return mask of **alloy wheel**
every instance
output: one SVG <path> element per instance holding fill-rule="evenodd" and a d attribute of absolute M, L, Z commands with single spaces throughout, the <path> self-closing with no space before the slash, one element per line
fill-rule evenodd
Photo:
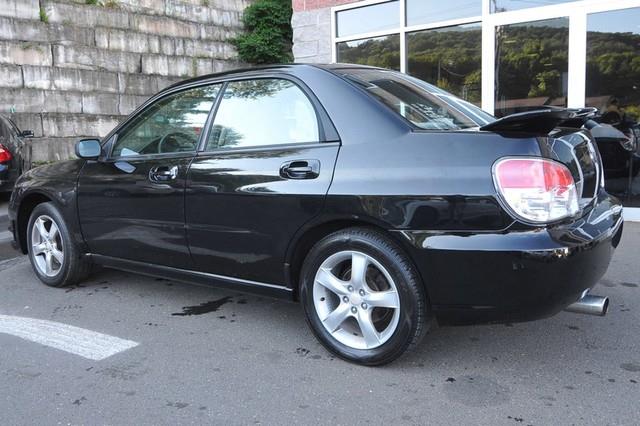
<path fill-rule="evenodd" d="M 31 236 L 32 254 L 34 262 L 40 273 L 49 277 L 54 277 L 61 271 L 64 260 L 64 247 L 61 234 L 57 225 L 53 219 L 46 215 L 40 215 L 33 223 L 33 228 L 31 232 Z"/>
<path fill-rule="evenodd" d="M 400 299 L 396 285 L 390 274 L 384 266 L 372 257 L 362 252 L 348 250 L 333 254 L 322 263 L 316 273 L 313 288 L 313 303 L 317 314 L 326 331 L 339 342 L 353 349 L 373 349 L 382 345 L 391 338 L 398 325 L 400 310 Z"/>

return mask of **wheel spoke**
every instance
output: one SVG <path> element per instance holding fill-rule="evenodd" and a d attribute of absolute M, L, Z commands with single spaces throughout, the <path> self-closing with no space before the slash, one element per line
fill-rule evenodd
<path fill-rule="evenodd" d="M 372 292 L 367 295 L 364 299 L 368 305 L 372 307 L 391 308 L 397 309 L 400 305 L 398 294 L 395 290 L 388 290 L 386 291 Z"/>
<path fill-rule="evenodd" d="M 38 244 L 34 244 L 32 247 L 34 256 L 40 255 L 40 254 L 44 253 L 46 249 L 46 245 L 44 243 L 40 243 Z"/>
<path fill-rule="evenodd" d="M 351 283 L 357 288 L 361 288 L 366 285 L 366 273 L 369 261 L 367 257 L 361 253 L 353 252 L 351 260 L 352 263 L 351 268 Z"/>
<path fill-rule="evenodd" d="M 51 252 L 51 253 L 56 260 L 61 266 L 63 262 L 63 252 L 59 250 L 54 248 Z"/>
<path fill-rule="evenodd" d="M 51 253 L 46 251 L 45 256 L 45 272 L 48 276 L 49 275 L 53 273 L 53 257 Z"/>
<path fill-rule="evenodd" d="M 49 239 L 54 240 L 57 235 L 59 234 L 59 230 L 57 226 L 53 221 L 51 224 L 51 226 L 48 235 Z"/>
<path fill-rule="evenodd" d="M 316 278 L 316 283 L 321 285 L 334 293 L 339 296 L 347 295 L 348 293 L 347 287 L 348 283 L 339 279 L 329 270 L 325 268 L 320 268 Z"/>
<path fill-rule="evenodd" d="M 40 237 L 40 241 L 44 240 L 45 238 L 48 234 L 44 225 L 44 221 L 40 218 L 36 220 L 35 225 Z"/>
<path fill-rule="evenodd" d="M 322 321 L 325 325 L 326 329 L 332 333 L 336 331 L 349 315 L 349 305 L 341 303 L 338 307 L 327 315 Z"/>
<path fill-rule="evenodd" d="M 371 310 L 363 310 L 358 310 L 358 314 L 356 316 L 357 321 L 361 331 L 364 338 L 365 343 L 367 347 L 375 347 L 379 345 L 380 339 L 378 331 L 376 330 L 371 317 Z"/>

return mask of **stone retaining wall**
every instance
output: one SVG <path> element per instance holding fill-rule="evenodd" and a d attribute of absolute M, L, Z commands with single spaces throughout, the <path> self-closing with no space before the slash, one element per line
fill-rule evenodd
<path fill-rule="evenodd" d="M 147 98 L 168 85 L 182 79 L 238 67 L 235 49 L 226 41 L 241 31 L 241 14 L 252 0 L 132 0 L 102 1 L 110 6 L 87 5 L 85 0 L 0 0 L 0 113 L 14 118 L 20 128 L 34 131 L 35 137 L 32 141 L 32 160 L 37 161 L 51 161 L 71 157 L 75 140 L 82 137 L 103 136 Z"/>

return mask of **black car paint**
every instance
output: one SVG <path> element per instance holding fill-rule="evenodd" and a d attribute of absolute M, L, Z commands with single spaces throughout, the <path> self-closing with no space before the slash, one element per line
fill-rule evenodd
<path fill-rule="evenodd" d="M 504 209 L 494 187 L 491 170 L 496 159 L 507 156 L 540 156 L 553 158 L 553 138 L 527 134 L 478 131 L 421 131 L 333 71 L 335 67 L 290 65 L 234 72 L 191 80 L 167 89 L 138 110 L 169 92 L 188 86 L 249 77 L 284 76 L 301 83 L 316 106 L 323 134 L 319 144 L 272 147 L 241 151 L 198 153 L 192 160 L 150 156 L 144 165 L 108 158 L 109 146 L 117 135 L 118 127 L 105 140 L 103 157 L 96 161 L 70 161 L 29 171 L 18 183 L 9 207 L 18 245 L 26 254 L 25 213 L 37 197 L 46 196 L 61 207 L 74 235 L 96 262 L 125 270 L 295 299 L 300 265 L 312 243 L 332 230 L 355 225 L 371 226 L 387 231 L 410 255 L 424 281 L 434 313 L 443 323 L 528 320 L 556 313 L 597 282 L 606 269 L 622 230 L 620 203 L 599 188 L 597 201 L 585 206 L 581 217 L 546 226 L 533 226 L 516 220 Z M 294 181 L 281 176 L 278 169 L 286 161 L 320 159 L 320 178 Z M 145 174 L 152 164 L 180 164 L 180 179 L 171 187 L 151 183 Z"/>

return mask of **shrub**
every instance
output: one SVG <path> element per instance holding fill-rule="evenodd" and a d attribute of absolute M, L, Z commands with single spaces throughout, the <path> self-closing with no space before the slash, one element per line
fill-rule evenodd
<path fill-rule="evenodd" d="M 291 22 L 292 9 L 290 0 L 257 0 L 246 8 L 243 15 L 243 21 L 245 32 L 231 41 L 238 51 L 239 56 L 242 61 L 255 64 L 285 63 L 291 62 L 293 58 L 291 50 L 292 44 L 292 33 Z"/>

